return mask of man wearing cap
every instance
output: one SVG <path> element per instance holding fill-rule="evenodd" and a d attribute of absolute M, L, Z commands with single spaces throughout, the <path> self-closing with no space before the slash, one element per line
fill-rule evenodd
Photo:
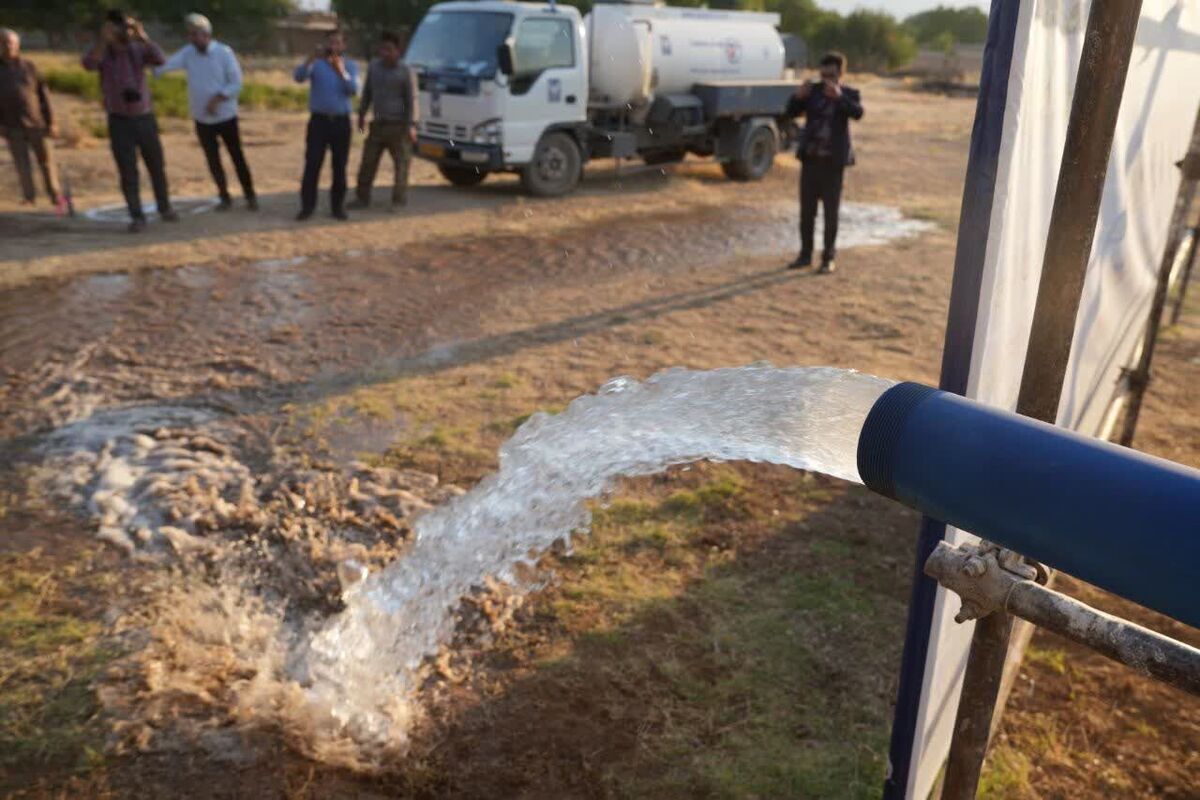
<path fill-rule="evenodd" d="M 212 23 L 204 16 L 195 12 L 185 18 L 189 43 L 173 55 L 155 71 L 156 76 L 180 69 L 187 74 L 189 106 L 196 132 L 220 197 L 219 211 L 228 210 L 232 205 L 225 172 L 221 162 L 220 142 L 224 142 L 241 185 L 247 206 L 251 210 L 257 210 L 258 206 L 250 172 L 244 156 L 240 139 L 237 98 L 242 87 L 242 72 L 232 48 L 212 38 Z"/>
<path fill-rule="evenodd" d="M 53 113 L 46 84 L 33 63 L 20 57 L 20 39 L 17 33 L 7 28 L 0 28 L 0 135 L 6 138 L 20 181 L 24 204 L 32 204 L 36 197 L 30 153 L 34 155 L 40 168 L 46 191 L 52 202 L 62 208 L 64 203 L 60 190 L 51 138 L 56 132 Z"/>
<path fill-rule="evenodd" d="M 178 214 L 171 208 L 163 151 L 145 72 L 147 68 L 164 64 L 165 58 L 160 47 L 148 38 L 141 22 L 119 10 L 113 9 L 107 12 L 95 46 L 82 58 L 83 68 L 100 73 L 101 90 L 108 116 L 110 146 L 119 171 L 121 187 L 131 219 L 129 230 L 136 233 L 145 229 L 146 221 L 140 198 L 137 158 L 139 153 L 150 175 L 160 220 L 178 222 Z"/>

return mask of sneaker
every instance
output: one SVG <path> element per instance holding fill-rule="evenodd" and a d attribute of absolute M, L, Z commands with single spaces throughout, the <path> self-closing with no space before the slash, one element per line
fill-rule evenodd
<path fill-rule="evenodd" d="M 147 223 L 145 218 L 136 218 L 131 221 L 128 226 L 128 231 L 131 233 L 139 233 L 145 230 Z"/>
<path fill-rule="evenodd" d="M 259 210 L 259 204 L 257 200 L 256 196 L 249 196 L 245 199 L 247 210 L 255 212 Z"/>
<path fill-rule="evenodd" d="M 812 256 L 808 254 L 800 253 L 793 261 L 788 264 L 788 269 L 801 269 L 809 267 L 812 265 Z"/>
<path fill-rule="evenodd" d="M 214 210 L 220 212 L 225 212 L 230 210 L 233 204 L 231 197 L 225 196 L 220 198 L 218 205 L 216 206 Z"/>
<path fill-rule="evenodd" d="M 331 213 L 332 217 L 337 220 L 344 221 L 348 220 L 348 215 L 344 209 L 334 209 Z"/>
<path fill-rule="evenodd" d="M 313 214 L 313 210 L 309 209 L 303 209 L 296 215 L 295 220 L 298 222 L 302 222 L 307 220 L 311 218 Z"/>
<path fill-rule="evenodd" d="M 369 208 L 369 201 L 359 198 L 355 198 L 345 207 L 350 210 L 361 210 Z"/>
<path fill-rule="evenodd" d="M 836 271 L 836 262 L 832 259 L 823 260 L 818 271 L 819 274 L 830 274 Z"/>
<path fill-rule="evenodd" d="M 159 213 L 160 221 L 172 223 L 179 222 L 180 218 L 178 213 L 173 210 L 169 210 Z"/>
<path fill-rule="evenodd" d="M 54 201 L 56 215 L 60 217 L 68 215 L 70 209 L 68 201 L 65 195 L 59 195 Z"/>

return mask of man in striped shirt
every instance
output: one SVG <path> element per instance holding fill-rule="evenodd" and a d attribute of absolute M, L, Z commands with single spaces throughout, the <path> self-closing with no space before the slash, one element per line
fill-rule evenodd
<path fill-rule="evenodd" d="M 159 216 L 163 221 L 178 222 L 178 214 L 171 208 L 163 152 L 145 73 L 147 68 L 164 64 L 165 57 L 157 44 L 149 40 L 141 22 L 115 9 L 107 13 L 96 45 L 82 59 L 83 68 L 99 72 L 108 122 L 111 149 L 120 174 L 121 187 L 131 219 L 130 232 L 141 232 L 145 227 L 146 221 L 140 198 L 137 159 L 139 151 L 150 175 Z"/>

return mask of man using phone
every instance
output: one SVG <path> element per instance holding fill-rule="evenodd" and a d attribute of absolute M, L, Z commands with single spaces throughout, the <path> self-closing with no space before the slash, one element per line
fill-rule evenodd
<path fill-rule="evenodd" d="M 33 63 L 20 55 L 20 37 L 15 31 L 0 27 L 0 136 L 6 138 L 19 179 L 24 203 L 33 204 L 36 197 L 30 152 L 34 155 L 41 172 L 47 194 L 62 214 L 65 209 L 65 201 L 61 194 L 55 161 L 52 138 L 58 133 L 46 83 Z"/>
<path fill-rule="evenodd" d="M 370 63 L 358 111 L 358 128 L 360 133 L 367 132 L 366 119 L 369 110 L 373 107 L 374 115 L 363 147 L 355 197 L 350 208 L 365 208 L 369 206 L 372 187 L 383 152 L 389 153 L 394 165 L 394 181 L 391 201 L 393 209 L 406 205 L 409 164 L 417 133 L 416 85 L 413 73 L 400 58 L 400 41 L 397 33 L 385 32 L 381 37 L 379 57 Z"/>
<path fill-rule="evenodd" d="M 824 237 L 820 273 L 834 272 L 839 209 L 845 168 L 855 163 L 848 121 L 862 119 L 863 113 L 860 92 L 840 83 L 847 64 L 842 53 L 829 52 L 820 59 L 820 81 L 807 82 L 798 89 L 789 103 L 787 111 L 788 116 L 805 116 L 805 124 L 801 132 L 797 155 L 802 162 L 800 186 L 800 223 L 801 251 L 788 267 L 799 270 L 812 264 L 817 203 L 822 202 L 824 210 Z"/>
<path fill-rule="evenodd" d="M 341 220 L 346 220 L 344 201 L 347 188 L 346 172 L 351 136 L 351 102 L 358 90 L 358 67 L 354 61 L 344 57 L 345 39 L 339 30 L 328 32 L 325 44 L 318 47 L 310 57 L 294 71 L 294 80 L 299 83 L 310 82 L 310 115 L 306 136 L 305 164 L 301 187 L 301 207 L 296 219 L 302 221 L 311 218 L 316 206 L 318 180 L 327 149 L 331 153 L 333 174 L 330 195 L 332 217 Z"/>
<path fill-rule="evenodd" d="M 140 21 L 114 8 L 107 13 L 96 43 L 82 59 L 83 68 L 100 72 L 101 88 L 108 117 L 110 146 L 119 171 L 121 186 L 131 219 L 129 230 L 137 233 L 145 229 L 146 221 L 140 198 L 137 158 L 139 151 L 150 175 L 160 219 L 171 222 L 178 221 L 178 214 L 171 209 L 163 152 L 145 73 L 148 67 L 163 65 L 165 58 L 160 47 L 149 39 Z"/>
<path fill-rule="evenodd" d="M 242 87 L 242 71 L 233 50 L 227 45 L 213 38 L 211 22 L 202 14 L 192 13 L 185 17 L 188 43 L 155 71 L 156 76 L 175 70 L 184 70 L 187 74 L 189 107 L 197 135 L 219 194 L 218 211 L 227 211 L 232 205 L 225 172 L 221 162 L 219 142 L 223 141 L 236 171 L 248 209 L 257 210 L 258 206 L 251 175 L 243 153 L 240 137 L 237 99 Z"/>

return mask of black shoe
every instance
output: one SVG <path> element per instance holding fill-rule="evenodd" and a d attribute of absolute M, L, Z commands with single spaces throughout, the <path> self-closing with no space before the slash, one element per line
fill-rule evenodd
<path fill-rule="evenodd" d="M 247 196 L 245 199 L 247 209 L 250 211 L 259 211 L 259 204 L 255 196 Z"/>
<path fill-rule="evenodd" d="M 216 206 L 214 210 L 220 212 L 225 212 L 230 210 L 233 204 L 231 197 L 225 196 L 220 198 L 218 205 Z"/>
<path fill-rule="evenodd" d="M 356 198 L 347 205 L 347 209 L 352 210 L 363 210 L 369 208 L 369 200 L 364 200 L 360 198 Z"/>
<path fill-rule="evenodd" d="M 787 269 L 801 269 L 809 267 L 812 265 L 812 256 L 810 255 L 801 253 L 788 265 Z"/>
<path fill-rule="evenodd" d="M 333 218 L 342 221 L 348 220 L 348 216 L 344 209 L 334 209 L 331 214 Z"/>
<path fill-rule="evenodd" d="M 295 218 L 296 221 L 301 222 L 305 221 L 311 218 L 313 214 L 313 210 L 309 209 L 306 209 L 299 211 Z"/>
<path fill-rule="evenodd" d="M 128 226 L 128 231 L 131 233 L 140 233 L 144 231 L 147 225 L 147 223 L 144 217 L 140 217 L 132 220 Z"/>
<path fill-rule="evenodd" d="M 836 271 L 836 263 L 834 259 L 823 259 L 818 272 L 820 274 L 830 274 Z"/>
<path fill-rule="evenodd" d="M 179 222 L 180 218 L 178 213 L 173 210 L 168 210 L 159 213 L 160 221 L 174 223 Z"/>

